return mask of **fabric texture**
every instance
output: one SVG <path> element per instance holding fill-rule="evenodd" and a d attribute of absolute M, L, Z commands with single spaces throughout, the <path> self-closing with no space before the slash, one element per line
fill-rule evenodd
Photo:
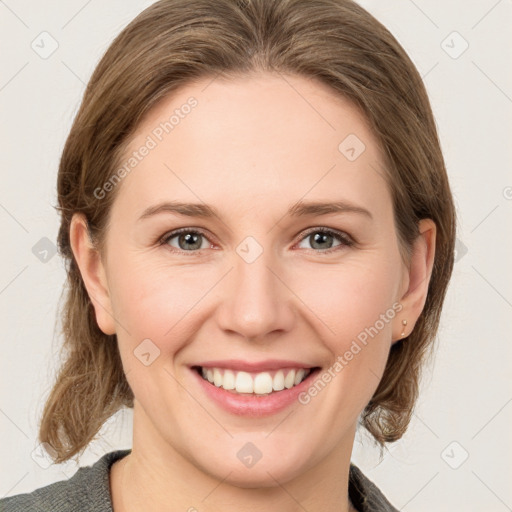
<path fill-rule="evenodd" d="M 67 480 L 56 482 L 28 493 L 21 494 L 1 499 L 0 504 L 0 512 L 113 512 L 110 492 L 109 477 L 110 468 L 114 462 L 130 453 L 130 449 L 112 451 L 106 454 L 91 466 L 79 468 L 75 474 Z M 349 477 L 349 495 L 352 502 L 359 512 L 399 512 L 388 501 L 374 483 L 369 480 L 355 465 L 351 463 Z"/>

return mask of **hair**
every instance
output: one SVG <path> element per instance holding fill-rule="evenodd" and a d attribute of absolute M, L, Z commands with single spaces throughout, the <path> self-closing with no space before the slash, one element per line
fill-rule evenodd
<path fill-rule="evenodd" d="M 432 110 L 422 79 L 408 55 L 388 30 L 362 7 L 350 0 L 161 0 L 148 7 L 123 29 L 104 54 L 91 77 L 63 149 L 57 179 L 59 211 L 61 218 L 58 240 L 59 252 L 66 262 L 67 281 L 61 312 L 64 358 L 43 409 L 39 430 L 39 442 L 45 443 L 56 463 L 65 461 L 86 448 L 108 418 L 124 406 L 132 408 L 134 396 L 123 371 L 116 335 L 106 335 L 99 329 L 93 307 L 70 246 L 70 223 L 74 213 L 83 214 L 97 249 L 102 252 L 111 208 L 120 186 L 99 200 L 94 193 L 114 174 L 131 139 L 142 119 L 159 101 L 186 84 L 202 78 L 247 76 L 259 72 L 285 73 L 316 79 L 356 106 L 368 122 L 384 156 L 382 164 L 392 197 L 397 234 L 401 249 L 409 255 L 421 219 L 431 218 L 437 226 L 434 264 L 424 308 L 411 334 L 392 345 L 383 377 L 359 420 L 381 447 L 402 437 L 407 428 L 418 396 L 421 370 L 436 338 L 443 303 L 453 266 L 456 218 L 454 206 Z"/>

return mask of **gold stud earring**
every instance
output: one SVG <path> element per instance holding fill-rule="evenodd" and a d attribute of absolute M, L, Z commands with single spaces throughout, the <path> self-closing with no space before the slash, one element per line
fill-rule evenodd
<path fill-rule="evenodd" d="M 407 320 L 402 320 L 403 330 L 401 334 L 402 338 L 403 337 L 406 335 L 405 330 L 405 329 L 407 325 Z"/>

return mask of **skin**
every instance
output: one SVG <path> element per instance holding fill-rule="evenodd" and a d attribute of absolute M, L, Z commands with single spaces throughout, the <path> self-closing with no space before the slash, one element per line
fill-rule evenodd
<path fill-rule="evenodd" d="M 263 74 L 230 80 L 206 79 L 187 85 L 157 105 L 139 125 L 129 151 L 139 149 L 153 129 L 194 95 L 199 104 L 119 183 L 106 238 L 106 250 L 101 256 L 89 242 L 83 217 L 74 215 L 71 231 L 72 248 L 95 309 L 98 324 L 104 333 L 117 335 L 124 371 L 135 396 L 132 453 L 112 466 L 110 479 L 114 511 L 152 510 L 247 511 L 351 511 L 347 493 L 349 465 L 358 417 L 372 396 L 383 373 L 391 344 L 401 338 L 403 318 L 409 335 L 424 305 L 434 257 L 435 223 L 423 219 L 409 263 L 402 260 L 393 219 L 392 197 L 380 172 L 382 161 L 379 148 L 364 118 L 350 103 L 334 94 L 328 87 L 304 77 Z M 200 361 L 229 358 L 249 360 L 293 359 L 328 369 L 358 335 L 397 302 L 403 308 L 308 405 L 295 404 L 281 412 L 261 419 L 235 416 L 218 407 L 204 393 L 187 366 Z M 368 210 L 372 217 L 350 212 L 294 218 L 285 215 L 288 207 L 300 200 L 347 201 Z M 144 209 L 168 200 L 208 204 L 218 208 L 221 218 L 192 218 L 165 213 L 138 221 Z M 161 246 L 157 240 L 176 228 L 202 229 L 195 255 L 176 236 Z M 351 246 L 329 237 L 318 246 L 307 229 L 326 227 L 348 234 L 357 242 Z M 356 134 L 367 148 L 355 161 L 349 161 L 337 148 L 348 134 Z M 264 251 L 253 263 L 247 263 L 235 250 L 248 235 L 254 238 Z M 142 364 L 132 351 L 148 337 L 161 352 L 150 366 Z M 235 455 L 246 442 L 254 443 L 264 456 L 249 469 Z"/>

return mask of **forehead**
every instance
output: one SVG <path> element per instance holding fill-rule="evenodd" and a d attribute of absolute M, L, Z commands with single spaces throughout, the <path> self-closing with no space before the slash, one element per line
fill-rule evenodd
<path fill-rule="evenodd" d="M 351 103 L 334 92 L 326 85 L 304 77 L 273 74 L 228 79 L 206 78 L 182 87 L 153 108 L 138 127 L 125 156 L 125 163 L 132 158 L 131 170 L 122 181 L 119 202 L 129 204 L 136 215 L 150 204 L 174 199 L 215 204 L 226 208 L 230 205 L 237 210 L 288 205 L 292 201 L 302 199 L 333 199 L 346 198 L 356 202 L 387 202 L 389 197 L 383 174 L 379 148 L 365 119 Z"/>

